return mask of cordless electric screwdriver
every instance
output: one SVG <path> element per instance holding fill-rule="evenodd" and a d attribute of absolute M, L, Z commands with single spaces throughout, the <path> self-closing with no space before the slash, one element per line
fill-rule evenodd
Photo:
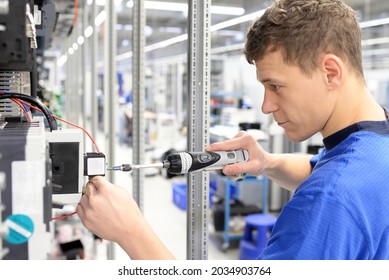
<path fill-rule="evenodd" d="M 232 151 L 199 152 L 182 152 L 169 154 L 166 159 L 159 163 L 144 164 L 140 165 L 130 164 L 124 164 L 112 167 L 111 170 L 118 171 L 131 171 L 135 169 L 152 168 L 165 168 L 172 174 L 185 174 L 189 172 L 217 170 L 222 169 L 226 165 L 249 161 L 248 160 L 248 152 L 245 150 L 236 150 Z"/>

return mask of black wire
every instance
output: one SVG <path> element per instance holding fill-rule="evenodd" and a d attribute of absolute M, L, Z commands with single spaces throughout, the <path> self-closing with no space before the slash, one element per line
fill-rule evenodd
<path fill-rule="evenodd" d="M 0 92 L 0 99 L 9 99 L 14 98 L 22 100 L 30 103 L 35 105 L 40 109 L 41 109 L 47 120 L 51 131 L 53 130 L 57 130 L 58 126 L 56 121 L 49 110 L 40 100 L 35 97 L 23 94 L 10 92 Z"/>
<path fill-rule="evenodd" d="M 37 75 L 37 71 L 36 54 L 36 50 L 34 49 L 32 49 L 32 68 L 30 71 L 30 77 L 31 95 L 33 97 L 37 97 L 37 79 L 38 81 Z"/>

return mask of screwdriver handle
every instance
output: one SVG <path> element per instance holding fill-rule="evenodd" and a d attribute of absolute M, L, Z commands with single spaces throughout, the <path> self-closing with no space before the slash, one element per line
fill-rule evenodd
<path fill-rule="evenodd" d="M 168 171 L 173 174 L 185 174 L 189 172 L 198 171 L 204 171 L 217 170 L 222 169 L 225 165 L 238 163 L 247 161 L 249 157 L 247 150 L 235 150 L 233 151 L 226 151 L 204 152 L 183 152 L 171 154 L 166 159 L 170 164 Z"/>

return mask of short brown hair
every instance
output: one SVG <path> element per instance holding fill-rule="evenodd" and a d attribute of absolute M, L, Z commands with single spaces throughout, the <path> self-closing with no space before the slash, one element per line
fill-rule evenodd
<path fill-rule="evenodd" d="M 316 68 L 320 54 L 327 51 L 335 54 L 344 60 L 363 78 L 361 43 L 361 33 L 355 11 L 340 0 L 275 0 L 273 4 L 265 11 L 263 15 L 254 22 L 247 32 L 247 39 L 244 52 L 247 60 L 250 64 L 254 64 L 255 61 L 263 58 L 267 51 L 271 51 L 282 50 L 285 63 L 289 64 L 293 63 L 297 64 L 304 73 L 308 75 Z"/>

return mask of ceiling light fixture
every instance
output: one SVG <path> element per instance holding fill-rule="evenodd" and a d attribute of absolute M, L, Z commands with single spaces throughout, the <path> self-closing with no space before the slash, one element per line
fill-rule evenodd
<path fill-rule="evenodd" d="M 210 31 L 213 32 L 239 24 L 249 21 L 252 21 L 259 17 L 264 13 L 266 9 L 261 10 L 250 14 L 245 15 L 229 20 L 211 26 Z M 173 44 L 181 42 L 187 40 L 188 36 L 187 34 L 183 34 L 154 44 L 145 47 L 145 52 L 149 52 L 157 49 L 166 47 Z M 389 18 L 384 18 L 386 19 L 373 20 L 359 23 L 361 29 L 374 26 L 389 24 Z M 132 57 L 133 53 L 131 51 L 116 56 L 116 61 L 119 61 L 123 59 L 127 59 Z M 237 45 L 226 47 L 227 50 L 232 50 L 235 48 L 239 48 L 241 47 L 238 43 Z M 372 44 L 370 40 L 374 40 L 375 39 L 363 40 L 361 43 L 367 45 Z M 133 7 L 133 1 L 127 1 L 127 7 Z M 214 50 L 214 52 L 221 53 L 221 49 L 219 50 Z M 156 1 L 145 1 L 148 2 L 158 2 Z M 167 2 L 159 2 L 165 4 Z M 382 38 L 383 42 L 385 40 Z"/>
<path fill-rule="evenodd" d="M 163 2 L 156 1 L 145 1 L 144 4 L 145 9 L 162 10 L 168 11 L 187 12 L 188 10 L 188 5 L 184 3 Z"/>
<path fill-rule="evenodd" d="M 84 36 L 80 36 L 77 38 L 77 42 L 79 45 L 83 45 L 85 41 Z"/>
<path fill-rule="evenodd" d="M 382 38 L 377 38 L 362 40 L 362 46 L 374 45 L 378 44 L 382 44 L 389 43 L 389 37 L 380 37 Z"/>
<path fill-rule="evenodd" d="M 96 16 L 95 21 L 95 26 L 98 27 L 104 22 L 107 16 L 106 12 L 107 11 L 103 10 Z"/>
<path fill-rule="evenodd" d="M 85 30 L 84 32 L 84 36 L 87 38 L 88 38 L 93 34 L 93 30 L 94 31 L 92 26 L 88 26 Z"/>
<path fill-rule="evenodd" d="M 188 4 L 184 3 L 169 2 L 153 1 L 145 1 L 144 3 L 145 9 L 156 10 L 172 11 L 186 13 L 188 12 Z M 241 7 L 218 6 L 211 6 L 211 13 L 214 14 L 235 15 L 236 16 L 242 15 L 245 13 L 245 9 Z M 126 5 L 128 8 L 132 8 L 134 6 L 134 2 L 132 1 L 128 1 Z"/>
<path fill-rule="evenodd" d="M 362 22 L 360 23 L 360 27 L 361 29 L 371 27 L 382 25 L 389 24 L 389 18 L 384 18 L 380 19 L 373 20 Z"/>
<path fill-rule="evenodd" d="M 236 25 L 242 23 L 249 21 L 251 21 L 261 16 L 262 16 L 265 11 L 265 9 L 249 14 L 239 17 L 229 20 L 219 23 L 214 25 L 210 27 L 211 32 L 219 30 Z"/>
<path fill-rule="evenodd" d="M 63 55 L 58 59 L 57 64 L 58 67 L 62 67 L 67 61 L 68 57 L 67 59 L 67 55 Z"/>
<path fill-rule="evenodd" d="M 240 43 L 232 45 L 231 45 L 219 47 L 211 49 L 211 53 L 214 54 L 223 53 L 231 51 L 239 50 L 243 50 L 245 45 L 244 43 Z"/>
<path fill-rule="evenodd" d="M 146 53 L 151 51 L 169 46 L 186 40 L 188 39 L 188 34 L 184 34 L 177 36 L 154 44 L 149 45 L 144 48 L 145 52 Z"/>
<path fill-rule="evenodd" d="M 239 16 L 244 14 L 245 13 L 245 9 L 240 7 L 236 7 L 220 6 L 211 6 L 211 13 L 214 14 L 232 15 Z"/>
<path fill-rule="evenodd" d="M 363 56 L 367 56 L 380 55 L 385 55 L 389 54 L 389 49 L 387 48 L 385 49 L 377 49 L 365 50 L 362 52 Z"/>
<path fill-rule="evenodd" d="M 95 0 L 94 1 L 96 1 L 96 5 L 100 6 L 104 6 L 106 4 L 106 0 Z M 115 0 L 115 5 L 117 5 L 121 4 L 122 0 Z M 92 6 L 93 0 L 88 0 L 87 4 Z"/>

